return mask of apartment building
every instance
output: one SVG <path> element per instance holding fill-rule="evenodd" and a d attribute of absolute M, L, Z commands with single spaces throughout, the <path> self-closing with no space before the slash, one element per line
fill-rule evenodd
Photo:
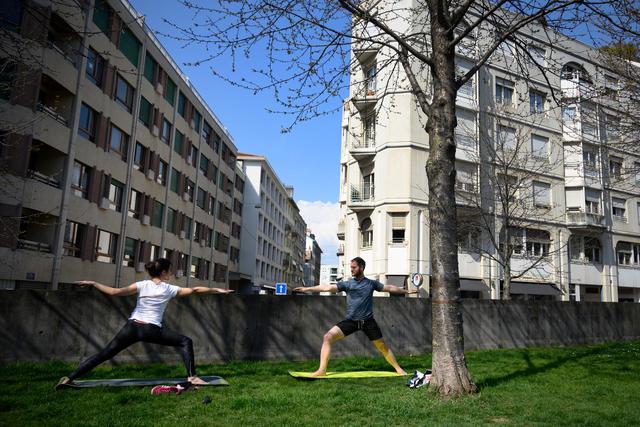
<path fill-rule="evenodd" d="M 276 283 L 285 282 L 290 288 L 303 285 L 303 272 L 306 225 L 293 198 L 293 188 L 285 186 L 279 178 L 265 157 L 252 154 L 238 153 L 238 162 L 246 176 L 245 193 L 245 201 L 242 212 L 240 271 L 243 276 L 242 291 L 249 293 L 258 292 L 273 293 Z"/>
<path fill-rule="evenodd" d="M 66 1 L 31 1 L 7 0 L 0 7 L 4 28 L 2 44 L 6 47 L 14 44 L 35 53 L 28 57 L 12 56 L 17 49 L 2 49 L 2 82 L 7 84 L 0 97 L 0 125 L 3 129 L 1 159 L 3 189 L 0 202 L 2 221 L 0 233 L 0 282 L 3 288 L 53 288 L 82 278 L 122 287 L 145 277 L 144 262 L 162 256 L 173 260 L 177 285 L 229 287 L 229 272 L 239 271 L 240 229 L 245 175 L 236 165 L 237 150 L 229 133 L 139 15 L 126 0 Z"/>
<path fill-rule="evenodd" d="M 304 282 L 305 286 L 313 286 L 320 283 L 320 279 L 321 257 L 323 252 L 316 240 L 315 235 L 307 228 L 306 233 L 304 263 Z"/>
<path fill-rule="evenodd" d="M 339 271 L 338 265 L 328 264 L 322 264 L 320 268 L 320 284 L 336 284 L 338 277 L 338 269 Z"/>
<path fill-rule="evenodd" d="M 502 44 L 492 58 L 457 94 L 456 156 L 458 216 L 458 259 L 463 297 L 500 299 L 506 269 L 494 259 L 504 244 L 513 246 L 511 296 L 524 299 L 640 302 L 640 173 L 640 158 L 622 142 L 619 130 L 625 96 L 615 73 L 605 65 L 596 50 L 578 41 L 547 31 L 537 24 L 522 30 L 530 70 L 525 74 L 518 72 L 519 48 L 509 41 Z M 412 274 L 419 273 L 428 278 L 430 273 L 428 208 L 430 203 L 425 170 L 429 149 L 428 135 L 424 132 L 425 117 L 417 109 L 412 94 L 403 86 L 404 72 L 388 65 L 389 51 L 361 43 L 352 49 L 353 65 L 349 97 L 344 104 L 342 124 L 339 237 L 339 276 L 348 275 L 349 260 L 358 255 L 367 261 L 366 276 L 408 288 Z M 514 222 L 527 225 L 505 227 L 506 215 L 495 195 L 501 182 L 524 182 L 518 194 L 509 195 L 527 207 Z M 456 49 L 456 64 L 460 72 L 468 70 L 483 44 L 491 40 L 492 35 L 475 30 Z M 510 165 L 511 170 L 500 173 L 500 155 L 521 151 L 521 160 Z M 429 72 L 416 74 L 428 86 Z M 480 212 L 490 212 L 490 221 L 481 221 Z M 549 70 L 545 77 L 534 62 Z M 408 25 L 401 19 L 393 25 Z"/>

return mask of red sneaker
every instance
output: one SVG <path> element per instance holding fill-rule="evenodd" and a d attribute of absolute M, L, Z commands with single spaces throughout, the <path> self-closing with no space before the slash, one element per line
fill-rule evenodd
<path fill-rule="evenodd" d="M 151 390 L 151 394 L 154 395 L 167 394 L 174 393 L 178 395 L 180 395 L 187 388 L 180 386 L 182 385 L 171 385 L 173 386 L 165 385 L 160 385 L 153 387 Z"/>

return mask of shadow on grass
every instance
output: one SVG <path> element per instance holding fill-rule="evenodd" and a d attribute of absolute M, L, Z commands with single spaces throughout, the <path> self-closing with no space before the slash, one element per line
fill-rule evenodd
<path fill-rule="evenodd" d="M 480 390 L 497 386 L 519 378 L 526 378 L 558 368 L 568 363 L 589 357 L 601 355 L 605 355 L 614 351 L 625 344 L 614 344 L 592 348 L 581 349 L 571 348 L 566 349 L 570 354 L 564 355 L 559 354 L 553 361 L 537 366 L 534 363 L 531 358 L 532 353 L 537 354 L 542 349 L 526 349 L 521 351 L 522 357 L 527 365 L 527 368 L 519 370 L 500 376 L 494 376 L 486 378 L 476 383 Z"/>

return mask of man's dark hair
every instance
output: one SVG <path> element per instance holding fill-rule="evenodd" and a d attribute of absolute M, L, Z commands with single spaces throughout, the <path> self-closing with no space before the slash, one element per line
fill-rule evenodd
<path fill-rule="evenodd" d="M 351 262 L 356 262 L 359 267 L 364 270 L 366 265 L 366 263 L 363 258 L 359 257 L 356 257 L 352 259 Z"/>

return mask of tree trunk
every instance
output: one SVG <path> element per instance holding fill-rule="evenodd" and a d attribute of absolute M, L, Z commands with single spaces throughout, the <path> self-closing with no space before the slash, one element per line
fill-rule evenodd
<path fill-rule="evenodd" d="M 507 301 L 511 299 L 511 268 L 510 263 L 511 259 L 507 259 L 504 269 L 503 288 L 501 294 L 501 300 Z"/>
<path fill-rule="evenodd" d="M 468 371 L 464 354 L 464 344 L 459 282 L 458 257 L 456 240 L 455 155 L 454 129 L 456 124 L 455 109 L 456 96 L 454 55 L 453 48 L 447 49 L 441 47 L 447 45 L 451 36 L 443 26 L 432 18 L 432 39 L 434 50 L 432 73 L 434 84 L 434 95 L 426 129 L 429 135 L 429 157 L 427 165 L 429 196 L 432 306 L 432 367 L 433 375 L 429 389 L 445 396 L 454 396 L 476 392 L 476 388 Z"/>

